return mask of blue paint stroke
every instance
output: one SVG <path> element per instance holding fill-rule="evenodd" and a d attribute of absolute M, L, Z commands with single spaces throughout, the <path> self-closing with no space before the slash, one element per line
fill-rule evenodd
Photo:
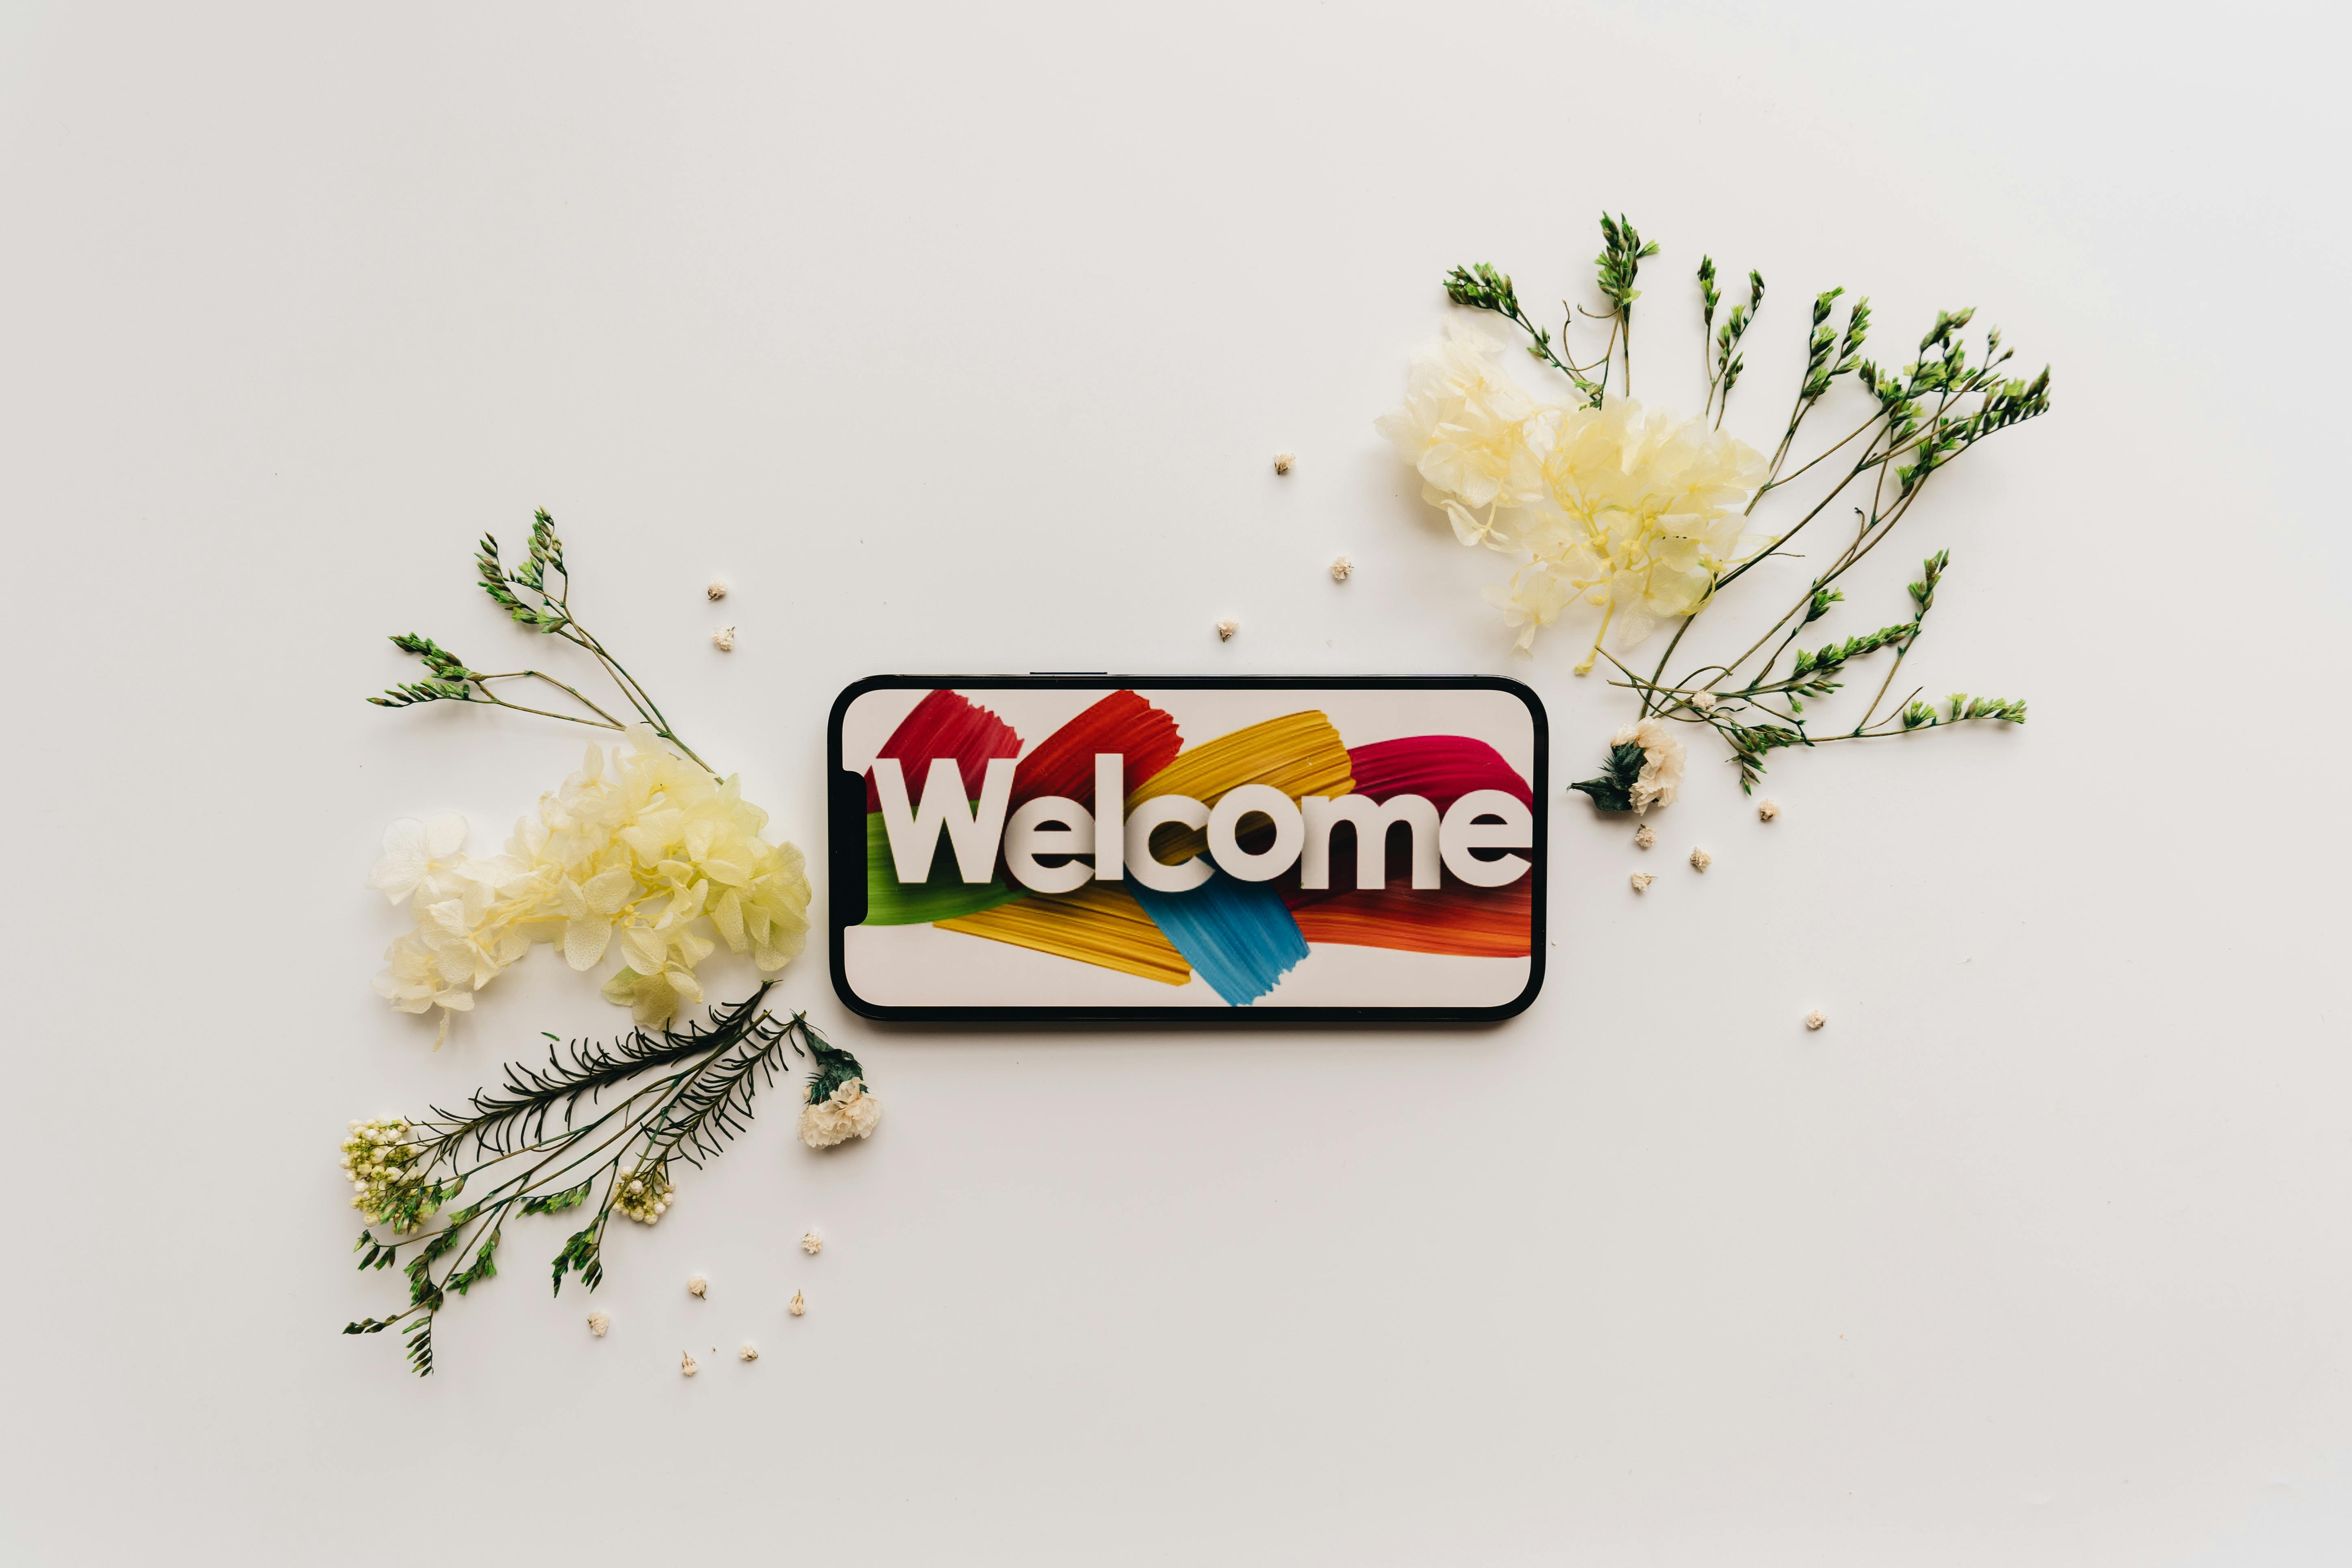
<path fill-rule="evenodd" d="M 1201 887 L 1180 893 L 1158 892 L 1129 878 L 1128 889 L 1183 957 L 1228 1005 L 1247 1005 L 1269 992 L 1294 965 L 1309 955 L 1309 949 L 1287 907 L 1270 883 L 1243 882 L 1218 869 Z"/>

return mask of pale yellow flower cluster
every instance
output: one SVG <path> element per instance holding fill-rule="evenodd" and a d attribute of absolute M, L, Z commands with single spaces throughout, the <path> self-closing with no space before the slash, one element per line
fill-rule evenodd
<path fill-rule="evenodd" d="M 478 859 L 461 853 L 467 826 L 459 816 L 394 823 L 369 881 L 397 903 L 413 897 L 417 924 L 391 945 L 375 989 L 404 1012 L 451 1012 L 469 1010 L 476 992 L 539 942 L 556 943 L 575 970 L 591 970 L 616 946 L 625 964 L 603 988 L 607 999 L 631 1006 L 639 1024 L 658 1026 L 703 996 L 695 969 L 721 942 L 772 973 L 802 952 L 811 891 L 801 851 L 761 838 L 767 814 L 742 799 L 737 777 L 720 782 L 673 752 L 646 730 L 632 729 L 630 748 L 588 746 L 582 769 L 519 823 L 502 855 Z"/>
<path fill-rule="evenodd" d="M 342 1171 L 352 1186 L 352 1205 L 373 1219 L 387 1220 L 422 1184 L 422 1176 L 414 1169 L 421 1156 L 409 1137 L 409 1124 L 403 1119 L 395 1117 L 351 1121 L 341 1152 Z"/>
<path fill-rule="evenodd" d="M 1614 630 L 1620 647 L 1638 644 L 1664 620 L 1685 616 L 1702 607 L 1720 571 L 1743 557 L 1742 510 L 1767 476 L 1765 458 L 1738 439 L 1629 399 L 1607 399 L 1600 408 L 1539 400 L 1512 379 L 1498 345 L 1459 322 L 1413 355 L 1405 405 L 1377 426 L 1423 479 L 1423 500 L 1444 510 L 1459 542 L 1526 557 L 1508 583 L 1486 589 L 1526 650 L 1538 631 L 1579 602 L 1601 610 L 1592 649 L 1577 671 L 1589 671 L 1604 636 Z"/>

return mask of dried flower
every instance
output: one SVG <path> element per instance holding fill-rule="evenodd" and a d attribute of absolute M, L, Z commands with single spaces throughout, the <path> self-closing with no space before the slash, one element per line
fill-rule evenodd
<path fill-rule="evenodd" d="M 811 1256 L 818 1255 L 823 1248 L 824 1241 L 818 1232 L 812 1228 L 806 1232 L 801 1239 L 801 1244 L 804 1254 Z"/>
<path fill-rule="evenodd" d="M 610 1324 L 609 1315 L 601 1310 L 595 1310 L 588 1314 L 586 1323 L 593 1336 L 601 1338 L 605 1336 Z"/>
<path fill-rule="evenodd" d="M 1274 469 L 1277 475 L 1286 475 L 1289 473 L 1295 462 L 1295 455 L 1288 452 L 1276 453 L 1274 458 Z"/>
<path fill-rule="evenodd" d="M 1572 784 L 1570 789 L 1586 793 L 1599 808 L 1609 810 L 1630 810 L 1640 816 L 1651 807 L 1670 805 L 1676 796 L 1685 768 L 1685 751 L 1664 720 L 1652 717 L 1625 727 L 1612 736 L 1604 773 L 1595 778 Z"/>
<path fill-rule="evenodd" d="M 694 970 L 721 942 L 772 973 L 801 952 L 808 927 L 809 884 L 801 851 L 761 837 L 768 816 L 741 798 L 739 779 L 719 782 L 638 726 L 627 749 L 587 746 L 582 768 L 519 823 L 503 854 L 490 859 L 437 858 L 434 849 L 448 842 L 443 818 L 414 834 L 396 822 L 373 882 L 399 899 L 414 889 L 417 928 L 394 942 L 375 988 L 404 1012 L 469 1010 L 474 993 L 540 941 L 555 941 L 574 970 L 593 969 L 617 944 L 626 963 L 603 988 L 606 999 L 630 1005 L 639 1024 L 658 1025 L 703 996 Z"/>
<path fill-rule="evenodd" d="M 1654 846 L 1655 839 L 1654 830 L 1650 825 L 1643 823 L 1638 826 L 1633 837 L 1633 842 L 1637 847 L 1646 850 Z"/>
<path fill-rule="evenodd" d="M 869 1136 L 878 1123 L 880 1113 L 878 1100 L 866 1092 L 862 1079 L 851 1079 L 835 1086 L 826 1099 L 804 1105 L 799 1119 L 799 1136 L 810 1148 L 823 1148 Z"/>
<path fill-rule="evenodd" d="M 713 602 L 725 598 L 732 586 L 723 574 L 713 574 L 706 588 L 707 597 Z"/>
<path fill-rule="evenodd" d="M 1215 625 L 1215 631 L 1221 641 L 1229 641 L 1239 630 L 1239 621 L 1229 618 L 1219 620 Z"/>
<path fill-rule="evenodd" d="M 1629 879 L 1632 889 L 1637 893 L 1644 893 L 1655 879 L 1649 873 L 1637 871 L 1631 874 Z"/>
<path fill-rule="evenodd" d="M 1760 821 L 1769 822 L 1775 820 L 1780 814 L 1780 808 L 1775 801 L 1768 799 L 1759 803 L 1758 809 L 1758 816 Z"/>
<path fill-rule="evenodd" d="M 1684 694 L 1684 700 L 1688 705 L 1703 713 L 1710 711 L 1717 706 L 1718 700 L 1716 693 L 1710 690 L 1698 690 Z"/>
<path fill-rule="evenodd" d="M 1705 872 L 1712 863 L 1712 857 L 1703 847 L 1694 847 L 1689 858 L 1689 862 L 1693 868 L 1699 872 Z"/>
<path fill-rule="evenodd" d="M 698 1299 L 707 1299 L 708 1282 L 707 1278 L 698 1273 L 690 1277 L 687 1284 L 687 1289 L 689 1294 Z"/>
<path fill-rule="evenodd" d="M 756 1347 L 749 1342 L 745 1342 L 739 1351 L 739 1359 L 747 1363 L 759 1360 L 760 1353 Z"/>
<path fill-rule="evenodd" d="M 680 1369 L 682 1375 L 688 1377 L 695 1376 L 698 1370 L 698 1364 L 689 1352 L 682 1352 Z"/>
<path fill-rule="evenodd" d="M 736 645 L 738 633 L 736 626 L 729 625 L 717 628 L 711 635 L 712 645 L 721 651 L 731 651 Z"/>
<path fill-rule="evenodd" d="M 352 1205 L 374 1221 L 403 1230 L 409 1229 L 438 1209 L 437 1195 L 419 1168 L 420 1151 L 410 1136 L 410 1124 L 397 1116 L 349 1122 L 347 1138 L 341 1147 L 341 1168 L 352 1189 Z"/>
<path fill-rule="evenodd" d="M 615 1209 L 628 1218 L 647 1226 L 656 1224 L 669 1205 L 675 1190 L 664 1169 L 641 1167 L 622 1179 L 620 1193 L 614 1202 Z"/>
<path fill-rule="evenodd" d="M 797 1289 L 787 1304 L 787 1311 L 795 1318 L 805 1314 L 806 1305 L 803 1293 Z"/>
<path fill-rule="evenodd" d="M 1351 559 L 1345 553 L 1335 558 L 1329 569 L 1332 578 L 1337 582 L 1346 582 L 1351 577 L 1354 568 Z"/>
<path fill-rule="evenodd" d="M 1806 1016 L 1804 1023 L 1808 1030 L 1818 1030 L 1823 1027 L 1826 1022 L 1825 1015 L 1821 1010 L 1814 1010 Z"/>

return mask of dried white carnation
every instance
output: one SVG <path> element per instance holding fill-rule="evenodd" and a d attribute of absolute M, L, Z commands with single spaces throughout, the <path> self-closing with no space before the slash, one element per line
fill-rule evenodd
<path fill-rule="evenodd" d="M 1215 625 L 1215 631 L 1221 641 L 1229 641 L 1239 630 L 1239 621 L 1229 618 L 1219 620 Z"/>
<path fill-rule="evenodd" d="M 1818 1030 L 1823 1027 L 1826 1022 L 1825 1015 L 1818 1009 L 1810 1013 L 1804 1020 L 1805 1026 L 1809 1030 Z"/>
<path fill-rule="evenodd" d="M 1638 826 L 1633 837 L 1634 844 L 1638 848 L 1647 849 L 1653 847 L 1655 841 L 1654 829 L 1645 823 Z"/>
<path fill-rule="evenodd" d="M 814 1228 L 805 1233 L 800 1241 L 804 1253 L 811 1256 L 814 1256 L 820 1253 L 824 1245 L 823 1237 Z"/>
<path fill-rule="evenodd" d="M 708 1282 L 706 1277 L 698 1273 L 690 1277 L 687 1286 L 689 1294 L 698 1299 L 707 1299 Z"/>
<path fill-rule="evenodd" d="M 1286 451 L 1276 454 L 1273 460 L 1274 469 L 1277 475 L 1286 475 L 1290 472 L 1296 459 L 1294 454 Z"/>
<path fill-rule="evenodd" d="M 760 1352 L 754 1345 L 745 1342 L 739 1351 L 739 1358 L 745 1362 L 756 1362 L 759 1358 Z"/>
<path fill-rule="evenodd" d="M 712 601 L 721 600 L 726 597 L 730 588 L 730 584 L 723 574 L 714 574 L 708 584 L 706 591 L 708 598 Z"/>
<path fill-rule="evenodd" d="M 1332 578 L 1338 582 L 1344 582 L 1349 579 L 1354 569 L 1353 563 L 1349 556 L 1342 554 L 1334 559 L 1329 569 Z"/>
<path fill-rule="evenodd" d="M 1653 717 L 1622 729 L 1610 740 L 1612 749 L 1630 742 L 1641 746 L 1644 762 L 1631 791 L 1632 809 L 1640 816 L 1653 805 L 1664 806 L 1675 801 L 1683 774 L 1685 758 L 1685 749 L 1663 720 Z"/>
<path fill-rule="evenodd" d="M 795 1317 L 804 1315 L 806 1305 L 803 1294 L 797 1289 L 786 1306 L 789 1314 Z"/>
<path fill-rule="evenodd" d="M 593 1337 L 605 1337 L 610 1322 L 609 1315 L 601 1310 L 595 1310 L 587 1315 L 587 1325 Z"/>
<path fill-rule="evenodd" d="M 731 651 L 737 642 L 737 627 L 731 624 L 716 629 L 712 634 L 711 640 L 714 646 L 722 651 Z"/>
<path fill-rule="evenodd" d="M 798 1130 L 802 1141 L 810 1148 L 823 1148 L 869 1136 L 878 1123 L 880 1113 L 878 1099 L 866 1092 L 862 1079 L 851 1079 L 836 1086 L 827 1099 L 804 1105 L 800 1115 Z"/>
<path fill-rule="evenodd" d="M 1711 866 L 1712 857 L 1704 848 L 1695 847 L 1690 854 L 1690 863 L 1694 869 L 1703 873 Z"/>
<path fill-rule="evenodd" d="M 1757 809 L 1759 820 L 1769 822 L 1775 820 L 1780 813 L 1780 808 L 1775 801 L 1768 799 L 1759 803 Z"/>
<path fill-rule="evenodd" d="M 1632 874 L 1629 879 L 1632 889 L 1637 893 L 1644 892 L 1654 879 L 1651 874 L 1638 871 Z"/>
<path fill-rule="evenodd" d="M 683 1376 L 693 1377 L 698 1371 L 698 1364 L 689 1352 L 682 1352 L 680 1370 Z"/>

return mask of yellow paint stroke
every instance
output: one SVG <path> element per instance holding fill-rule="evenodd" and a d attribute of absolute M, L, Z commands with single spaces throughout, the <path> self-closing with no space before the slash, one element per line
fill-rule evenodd
<path fill-rule="evenodd" d="M 1213 806 L 1223 794 L 1244 784 L 1265 784 L 1280 789 L 1294 800 L 1304 795 L 1343 795 L 1355 787 L 1348 752 L 1334 724 L 1320 711 L 1309 710 L 1269 720 L 1217 738 L 1179 754 L 1171 763 L 1129 794 L 1127 808 L 1130 814 L 1139 803 L 1161 795 L 1184 794 Z M 1154 849 L 1160 859 L 1176 862 L 1206 849 L 1205 831 L 1166 827 L 1155 835 Z"/>
<path fill-rule="evenodd" d="M 1035 894 L 971 915 L 938 921 L 937 927 L 1020 946 L 1175 985 L 1186 984 L 1192 973 L 1189 964 L 1122 884 L 1092 881 L 1072 894 Z"/>

